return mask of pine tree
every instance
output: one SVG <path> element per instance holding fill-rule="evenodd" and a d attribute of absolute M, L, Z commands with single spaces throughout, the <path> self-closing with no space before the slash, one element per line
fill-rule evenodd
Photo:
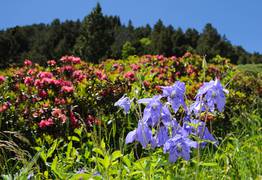
<path fill-rule="evenodd" d="M 83 58 L 94 63 L 97 63 L 106 56 L 107 52 L 110 48 L 112 36 L 108 29 L 106 20 L 102 13 L 102 10 L 100 4 L 98 3 L 91 13 L 91 14 L 85 17 L 82 23 L 81 32 L 74 47 L 76 54 L 80 55 Z"/>

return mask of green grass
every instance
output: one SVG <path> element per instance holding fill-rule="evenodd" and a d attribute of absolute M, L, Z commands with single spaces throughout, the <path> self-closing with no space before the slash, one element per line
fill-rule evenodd
<path fill-rule="evenodd" d="M 261 73 L 262 71 L 262 64 L 246 64 L 242 65 L 238 65 L 237 68 L 238 70 L 247 72 L 256 73 L 254 74 Z"/>

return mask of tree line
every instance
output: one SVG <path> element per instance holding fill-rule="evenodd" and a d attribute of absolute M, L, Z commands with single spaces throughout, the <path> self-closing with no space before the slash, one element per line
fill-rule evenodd
<path fill-rule="evenodd" d="M 167 56 L 181 56 L 188 51 L 193 53 L 197 53 L 201 55 L 206 55 L 207 59 L 220 55 L 224 57 L 230 58 L 232 63 L 238 64 L 255 63 L 262 63 L 262 55 L 256 52 L 250 53 L 240 46 L 235 46 L 224 36 L 220 35 L 218 31 L 208 22 L 201 33 L 193 28 L 189 28 L 184 31 L 180 28 L 175 29 L 172 25 L 167 26 L 159 19 L 153 27 L 149 25 L 138 27 L 134 27 L 130 20 L 127 25 L 123 24 L 118 16 L 109 16 L 103 15 L 101 7 L 98 3 L 90 14 L 86 16 L 83 20 L 61 22 L 57 18 L 50 24 L 35 24 L 28 26 L 10 28 L 0 31 L 0 67 L 4 68 L 14 64 L 21 64 L 24 59 L 32 59 L 35 63 L 43 64 L 50 59 L 57 59 L 64 55 L 72 55 L 79 56 L 84 60 L 89 62 L 98 63 L 108 58 L 112 58 L 116 59 L 125 58 L 130 55 L 161 54 Z"/>

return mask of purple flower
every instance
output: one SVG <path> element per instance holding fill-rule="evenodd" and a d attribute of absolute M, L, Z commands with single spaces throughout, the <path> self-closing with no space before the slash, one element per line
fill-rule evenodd
<path fill-rule="evenodd" d="M 162 87 L 163 92 L 163 96 L 166 97 L 167 97 L 168 101 L 172 106 L 173 109 L 175 113 L 177 112 L 180 106 L 183 106 L 185 110 L 187 109 L 184 101 L 185 87 L 185 83 L 177 81 L 176 81 L 174 85 L 172 86 L 170 86 Z"/>
<path fill-rule="evenodd" d="M 204 83 L 204 85 L 199 89 L 197 94 L 196 97 L 196 102 L 189 108 L 197 114 L 202 111 L 206 110 L 207 107 L 211 112 L 214 112 L 215 108 L 215 104 L 218 110 L 218 111 L 222 112 L 225 105 L 225 93 L 227 93 L 229 92 L 225 89 L 223 87 L 218 79 L 214 80 L 216 81 L 211 80 L 210 82 Z M 202 96 L 203 98 L 203 99 L 201 98 Z M 202 102 L 199 101 L 203 100 L 202 101 Z"/>
<path fill-rule="evenodd" d="M 184 159 L 188 161 L 190 158 L 190 147 L 197 148 L 197 142 L 190 140 L 190 139 L 179 134 L 177 134 L 177 135 L 170 139 L 164 144 L 164 149 L 163 147 L 164 153 L 170 152 L 169 153 L 169 161 L 172 162 L 177 162 L 175 161 L 179 158 L 177 157 L 181 157 Z"/>
<path fill-rule="evenodd" d="M 163 106 L 160 100 L 163 97 L 159 95 L 156 96 L 153 96 L 153 98 L 146 98 L 138 100 L 138 103 L 142 103 L 147 104 L 147 105 L 144 110 L 143 119 L 143 121 L 147 123 L 147 125 L 154 127 L 159 121 L 160 117 L 161 117 L 161 113 L 162 107 Z"/>
<path fill-rule="evenodd" d="M 142 146 L 144 149 L 149 144 L 151 144 L 151 147 L 156 147 L 156 142 L 152 135 L 152 131 L 151 130 L 143 121 L 139 121 L 138 126 L 138 128 L 128 133 L 126 137 L 126 144 L 131 143 L 134 141 L 138 141 Z"/>
<path fill-rule="evenodd" d="M 172 123 L 173 119 L 171 114 L 167 106 L 165 106 L 167 105 L 163 106 L 161 114 L 162 119 L 162 123 L 167 127 L 171 125 L 172 125 Z"/>
<path fill-rule="evenodd" d="M 123 108 L 124 112 L 127 113 L 128 113 L 129 109 L 130 111 L 130 106 L 131 102 L 129 98 L 125 95 L 121 97 L 114 105 L 114 106 L 118 106 L 122 108 Z"/>
<path fill-rule="evenodd" d="M 191 120 L 190 123 L 184 123 L 184 129 L 190 134 L 192 134 L 198 136 L 200 139 L 213 142 L 217 147 L 218 143 L 218 142 L 209 131 L 207 127 L 206 126 L 205 122 L 204 122 L 194 119 L 195 120 Z M 204 147 L 206 144 L 206 142 L 202 142 L 201 145 L 201 147 Z"/>
<path fill-rule="evenodd" d="M 168 132 L 168 128 L 164 126 L 161 126 L 158 131 L 156 137 L 156 142 L 158 147 L 163 146 L 165 143 L 169 138 Z"/>

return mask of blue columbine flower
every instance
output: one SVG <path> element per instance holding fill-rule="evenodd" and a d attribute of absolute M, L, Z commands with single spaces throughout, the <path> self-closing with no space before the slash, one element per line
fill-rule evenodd
<path fill-rule="evenodd" d="M 144 149 L 150 143 L 152 148 L 156 147 L 156 141 L 153 137 L 151 129 L 148 127 L 146 123 L 144 123 L 141 119 L 138 124 L 138 128 L 128 133 L 126 137 L 126 144 L 131 143 L 134 141 L 138 141 L 142 146 Z"/>
<path fill-rule="evenodd" d="M 123 108 L 124 112 L 127 113 L 129 112 L 130 108 L 131 101 L 130 100 L 127 96 L 126 98 L 126 95 L 122 96 L 114 105 L 114 106 L 118 106 L 122 108 Z"/>
<path fill-rule="evenodd" d="M 162 87 L 163 92 L 163 96 L 166 97 L 167 97 L 168 102 L 171 104 L 173 109 L 175 113 L 177 112 L 180 106 L 183 106 L 185 110 L 187 109 L 184 101 L 185 87 L 185 83 L 178 81 L 177 80 L 173 86 L 170 86 Z"/>
<path fill-rule="evenodd" d="M 211 80 L 210 82 L 204 83 L 204 85 L 199 89 L 197 94 L 196 97 L 196 102 L 192 104 L 191 108 L 190 106 L 190 111 L 194 111 L 195 114 L 197 114 L 207 109 L 211 111 L 212 112 L 214 112 L 215 108 L 215 104 L 217 108 L 221 113 L 223 111 L 225 104 L 225 93 L 227 93 L 229 92 L 225 89 L 223 87 L 218 79 L 214 80 L 216 81 Z"/>
<path fill-rule="evenodd" d="M 194 119 L 189 122 L 191 123 L 184 123 L 184 129 L 190 134 L 192 134 L 198 136 L 200 139 L 209 141 L 213 142 L 217 147 L 218 143 L 218 142 L 209 131 L 207 127 L 206 126 L 205 122 L 203 122 L 199 120 Z M 202 142 L 204 143 L 201 143 L 201 147 L 204 147 L 206 144 L 206 142 Z"/>
<path fill-rule="evenodd" d="M 168 132 L 168 128 L 164 126 L 161 126 L 158 130 L 156 137 L 156 142 L 158 147 L 163 146 L 169 138 Z"/>
<path fill-rule="evenodd" d="M 179 134 L 177 134 L 172 138 L 167 141 L 164 145 L 164 149 L 163 147 L 164 153 L 170 152 L 169 153 L 169 161 L 172 162 L 177 162 L 175 161 L 179 158 L 177 157 L 182 157 L 183 159 L 188 160 L 190 159 L 190 147 L 197 148 L 197 142 L 190 140 L 190 139 Z"/>
<path fill-rule="evenodd" d="M 153 127 L 158 123 L 161 116 L 162 106 L 163 106 L 160 100 L 163 97 L 159 95 L 156 96 L 153 96 L 153 98 L 146 98 L 138 100 L 138 103 L 142 103 L 147 104 L 147 105 L 144 110 L 143 119 L 144 122 L 146 122 L 146 124 Z"/>

